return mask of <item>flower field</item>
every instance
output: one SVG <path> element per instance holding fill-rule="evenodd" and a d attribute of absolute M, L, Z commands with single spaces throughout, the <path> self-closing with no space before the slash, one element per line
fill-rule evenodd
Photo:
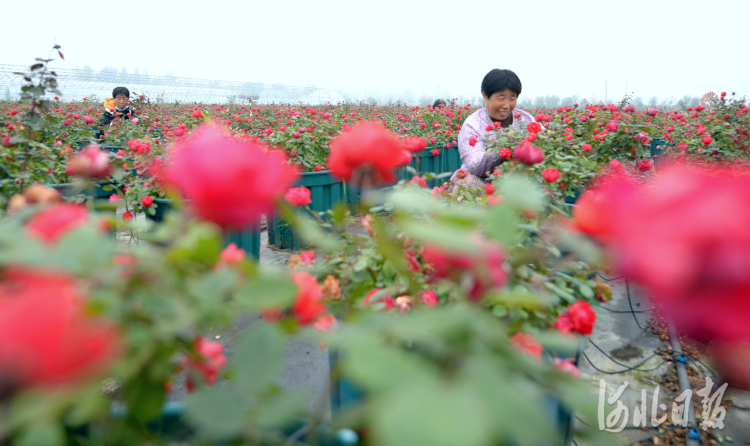
<path fill-rule="evenodd" d="M 723 377 L 734 386 L 750 387 L 750 350 L 750 228 L 750 111 L 746 103 L 725 94 L 687 110 L 639 110 L 625 102 L 528 111 L 537 120 L 519 132 L 490 124 L 484 136 L 467 139 L 503 159 L 484 188 L 470 188 L 454 182 L 467 174 L 459 165 L 436 172 L 425 168 L 430 158 L 457 156 L 460 129 L 479 104 L 452 104 L 439 108 L 339 104 L 315 107 L 297 105 L 153 104 L 142 95 L 131 98 L 131 113 L 117 125 L 100 128 L 104 105 L 97 101 L 61 103 L 52 72 L 43 61 L 26 73 L 28 86 L 19 102 L 0 102 L 0 198 L 0 444 L 225 444 L 520 445 L 569 444 L 573 414 L 596 427 L 597 405 L 588 383 L 580 379 L 581 346 L 595 329 L 599 305 L 612 299 L 612 289 L 596 275 L 604 270 L 645 286 L 655 306 L 684 336 L 704 343 Z M 331 382 L 356 388 L 356 402 L 332 404 L 332 420 L 317 418 L 308 412 L 309 395 L 279 386 L 288 341 L 303 336 L 331 353 Z M 282 221 L 310 247 L 294 254 L 285 267 L 260 262 L 226 236 L 232 232 L 258 233 L 262 218 Z M 319 198 L 299 178 L 324 171 L 348 193 L 328 209 L 314 210 Z M 232 326 L 244 314 L 259 314 L 262 321 L 237 334 L 230 347 L 205 333 Z M 595 444 L 614 444 L 603 432 L 582 425 L 578 434 Z M 168 399 L 183 388 L 176 424 L 169 422 Z M 140 244 L 125 247 L 112 234 L 128 230 Z M 119 383 L 114 394 L 100 391 L 105 378 Z M 168 202 L 166 216 L 154 216 Z M 140 212 L 155 220 L 137 221 Z"/>

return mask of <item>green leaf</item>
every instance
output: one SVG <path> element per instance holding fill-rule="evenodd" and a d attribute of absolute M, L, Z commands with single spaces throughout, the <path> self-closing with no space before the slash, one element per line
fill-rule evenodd
<path fill-rule="evenodd" d="M 141 423 L 146 423 L 152 420 L 159 414 L 165 399 L 165 393 L 164 384 L 160 382 L 151 382 L 145 374 L 141 374 L 133 377 L 124 384 L 123 389 L 123 393 L 128 409 L 128 416 L 132 417 Z"/>
<path fill-rule="evenodd" d="M 277 308 L 281 309 L 289 307 L 294 300 L 297 292 L 297 286 L 286 276 L 276 274 L 268 269 L 262 269 L 257 277 L 251 279 L 239 290 L 234 295 L 238 302 L 250 309 L 257 311 L 270 308 Z"/>
<path fill-rule="evenodd" d="M 342 355 L 341 363 L 345 374 L 360 384 L 365 390 L 374 392 L 385 391 L 404 382 L 412 380 L 417 381 L 431 377 L 437 377 L 437 372 L 431 364 L 424 361 L 417 356 L 409 354 L 396 347 L 367 342 L 360 342 L 351 345 Z"/>
<path fill-rule="evenodd" d="M 276 328 L 264 322 L 259 322 L 246 333 L 238 345 L 233 360 L 237 373 L 237 382 L 244 387 L 252 391 L 258 391 L 272 384 L 283 366 L 286 344 L 283 338 Z"/>
<path fill-rule="evenodd" d="M 186 403 L 185 415 L 189 423 L 195 427 L 199 436 L 210 441 L 230 440 L 239 436 L 246 421 L 246 410 L 237 392 L 226 388 L 206 387 L 189 396 Z"/>
<path fill-rule="evenodd" d="M 484 229 L 488 236 L 499 241 L 507 248 L 511 248 L 517 245 L 519 231 L 517 226 L 516 215 L 510 206 L 503 204 L 489 208 L 491 209 L 487 213 L 487 224 Z"/>
<path fill-rule="evenodd" d="M 52 420 L 42 421 L 41 420 L 36 422 L 31 426 L 23 430 L 14 444 L 21 446 L 61 446 L 65 444 L 65 435 L 63 427 L 60 423 Z"/>
<path fill-rule="evenodd" d="M 413 446 L 464 445 L 481 446 L 490 444 L 492 427 L 492 417 L 479 402 L 480 396 L 469 387 L 450 385 L 435 379 L 426 378 L 406 383 L 388 394 L 380 403 L 373 416 L 373 436 L 376 445 L 389 446 Z"/>
<path fill-rule="evenodd" d="M 539 183 L 526 176 L 522 176 L 517 174 L 512 174 L 505 177 L 500 185 L 500 194 L 504 196 L 504 201 L 515 208 L 541 210 L 546 200 L 546 196 Z"/>
<path fill-rule="evenodd" d="M 595 295 L 594 291 L 588 286 L 584 284 L 580 284 L 578 288 L 581 293 L 582 296 L 587 299 L 593 299 Z"/>
<path fill-rule="evenodd" d="M 291 421 L 297 419 L 305 413 L 307 408 L 309 396 L 306 392 L 296 391 L 285 391 L 262 404 L 258 422 L 261 427 L 268 428 L 281 428 L 289 425 Z"/>
<path fill-rule="evenodd" d="M 544 408 L 550 405 L 544 401 L 537 386 L 526 380 L 508 374 L 503 368 L 507 367 L 495 357 L 487 356 L 475 356 L 468 359 L 460 378 L 469 387 L 474 390 L 478 398 L 474 403 L 492 416 L 493 436 L 507 442 L 511 439 L 522 445 L 553 444 L 549 441 L 554 438 L 552 424 L 557 417 L 556 413 L 546 413 Z"/>
<path fill-rule="evenodd" d="M 192 225 L 187 235 L 179 240 L 177 244 L 169 251 L 168 256 L 170 260 L 177 263 L 181 263 L 187 260 L 200 263 L 207 265 L 213 265 L 218 261 L 222 244 L 221 236 L 217 228 L 211 225 L 205 224 L 199 225 Z"/>
<path fill-rule="evenodd" d="M 544 285 L 545 287 L 553 292 L 566 301 L 572 304 L 576 300 L 574 295 L 569 292 L 564 290 L 558 286 L 551 282 L 545 282 Z"/>

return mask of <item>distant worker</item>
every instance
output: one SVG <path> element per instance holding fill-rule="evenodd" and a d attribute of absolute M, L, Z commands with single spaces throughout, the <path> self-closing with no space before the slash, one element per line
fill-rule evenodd
<path fill-rule="evenodd" d="M 107 127 L 117 126 L 121 123 L 123 119 L 127 119 L 131 117 L 132 111 L 129 102 L 130 91 L 125 87 L 117 87 L 112 91 L 113 98 L 106 98 L 104 104 L 104 113 L 96 136 L 100 139 Z"/>
<path fill-rule="evenodd" d="M 441 99 L 437 99 L 434 103 L 432 107 L 434 109 L 442 107 L 446 107 L 447 104 L 446 101 L 445 101 Z"/>

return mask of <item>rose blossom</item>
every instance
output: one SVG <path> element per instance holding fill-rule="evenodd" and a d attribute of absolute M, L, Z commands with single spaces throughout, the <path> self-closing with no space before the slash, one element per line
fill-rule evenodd
<path fill-rule="evenodd" d="M 294 207 L 299 206 L 304 206 L 308 205 L 312 203 L 310 196 L 311 196 L 311 192 L 308 188 L 304 186 L 290 188 L 286 191 L 285 196 L 285 200 Z"/>
<path fill-rule="evenodd" d="M 328 166 L 333 176 L 348 181 L 353 181 L 357 184 L 368 184 L 372 185 L 387 184 L 396 180 L 395 167 L 403 165 L 405 160 L 411 160 L 411 154 L 405 150 L 404 144 L 400 138 L 377 123 L 371 122 L 363 122 L 340 134 L 329 143 L 330 153 L 328 161 Z"/>
<path fill-rule="evenodd" d="M 85 299 L 72 277 L 43 271 L 6 268 L 0 281 L 0 369 L 3 373 L 0 377 L 0 386 L 11 386 L 56 385 L 87 378 L 106 369 L 120 353 L 122 344 L 119 330 L 106 319 L 87 314 Z"/>
<path fill-rule="evenodd" d="M 297 171 L 286 164 L 284 155 L 277 151 L 268 151 L 267 147 L 256 141 L 244 140 L 231 135 L 215 125 L 202 125 L 187 138 L 179 142 L 172 148 L 164 176 L 167 184 L 176 187 L 190 203 L 191 207 L 200 218 L 213 222 L 225 228 L 235 228 L 242 229 L 259 224 L 261 214 L 271 214 L 274 205 L 296 180 Z"/>
<path fill-rule="evenodd" d="M 111 170 L 109 155 L 101 151 L 98 146 L 92 146 L 87 147 L 75 155 L 69 160 L 68 165 L 69 172 L 74 175 L 97 179 L 106 177 L 110 174 Z"/>

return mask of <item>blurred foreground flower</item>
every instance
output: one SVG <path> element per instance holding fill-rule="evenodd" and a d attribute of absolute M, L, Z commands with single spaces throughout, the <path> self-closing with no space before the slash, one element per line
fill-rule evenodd
<path fill-rule="evenodd" d="M 330 155 L 328 161 L 328 166 L 333 176 L 352 182 L 358 186 L 365 185 L 371 186 L 390 183 L 396 181 L 395 167 L 403 165 L 405 159 L 411 159 L 402 140 L 397 136 L 376 123 L 372 122 L 364 122 L 353 127 L 349 130 L 342 133 L 330 142 Z"/>
<path fill-rule="evenodd" d="M 610 182 L 602 191 L 607 201 L 617 204 L 610 220 L 614 235 L 610 248 L 616 268 L 627 277 L 647 285 L 658 305 L 683 333 L 693 337 L 725 341 L 750 340 L 750 260 L 750 170 L 741 174 L 724 168 L 712 169 L 682 166 L 669 166 L 646 188 L 640 188 L 621 179 Z"/>
<path fill-rule="evenodd" d="M 55 243 L 68 232 L 73 229 L 86 223 L 88 218 L 88 214 L 85 206 L 74 204 L 58 204 L 56 206 L 43 210 L 31 218 L 27 223 L 26 227 L 31 236 L 39 239 L 49 244 Z"/>
<path fill-rule="evenodd" d="M 0 285 L 0 394 L 28 386 L 61 384 L 92 377 L 97 373 L 104 371 L 120 354 L 121 340 L 119 330 L 110 322 L 102 318 L 90 316 L 86 313 L 84 297 L 79 291 L 73 278 L 60 274 L 30 270 L 5 269 Z"/>
<path fill-rule="evenodd" d="M 458 251 L 446 249 L 437 245 L 429 243 L 425 244 L 423 255 L 424 260 L 434 268 L 434 278 L 451 278 L 458 283 L 464 283 L 468 286 L 467 291 L 471 300 L 478 301 L 488 289 L 500 287 L 504 284 L 507 278 L 507 273 L 504 268 L 505 255 L 499 243 L 485 239 L 476 233 L 472 238 L 472 242 L 466 251 Z"/>
<path fill-rule="evenodd" d="M 260 143 L 236 138 L 215 125 L 203 125 L 184 140 L 179 142 L 172 148 L 170 161 L 166 166 L 165 181 L 179 190 L 185 198 L 190 199 L 192 208 L 200 218 L 213 222 L 225 228 L 237 228 L 242 229 L 259 224 L 261 214 L 270 214 L 275 204 L 295 181 L 298 172 L 285 163 L 285 156 L 279 152 L 269 151 Z"/>
<path fill-rule="evenodd" d="M 325 312 L 326 306 L 322 299 L 322 292 L 318 283 L 314 276 L 306 272 L 295 272 L 293 276 L 294 283 L 298 286 L 298 290 L 295 301 L 292 307 L 293 314 L 298 323 L 304 325 L 312 323 L 321 315 Z"/>
<path fill-rule="evenodd" d="M 728 378 L 750 386 L 750 364 L 740 368 L 735 356 L 750 357 L 742 345 L 750 341 L 750 215 L 750 173 L 747 169 L 711 168 L 681 165 L 666 166 L 647 187 L 639 187 L 621 177 L 609 182 L 601 189 L 602 200 L 610 204 L 608 212 L 600 217 L 611 229 L 612 235 L 608 247 L 616 269 L 627 278 L 635 280 L 646 286 L 658 309 L 671 321 L 681 333 L 698 340 L 711 343 L 717 363 L 724 368 Z"/>
<path fill-rule="evenodd" d="M 207 384 L 214 384 L 218 378 L 218 373 L 227 363 L 227 359 L 223 354 L 224 348 L 220 343 L 207 340 L 200 336 L 194 339 L 193 347 L 197 357 L 184 358 L 181 365 L 191 371 L 198 374 L 203 381 Z M 190 372 L 186 381 L 186 385 L 188 392 L 192 392 L 195 387 L 193 376 Z"/>
<path fill-rule="evenodd" d="M 111 173 L 111 169 L 109 155 L 101 151 L 100 147 L 92 145 L 87 147 L 70 159 L 68 163 L 68 170 L 70 174 L 90 178 L 97 179 L 106 178 Z"/>

